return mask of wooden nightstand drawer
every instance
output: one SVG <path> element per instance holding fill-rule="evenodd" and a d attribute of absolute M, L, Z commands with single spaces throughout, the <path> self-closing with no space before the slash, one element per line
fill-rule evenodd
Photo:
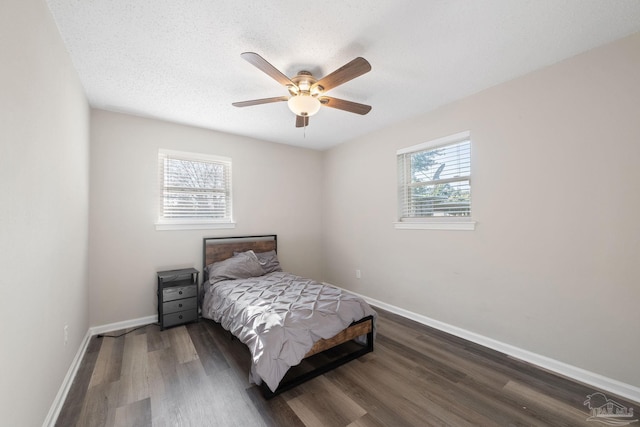
<path fill-rule="evenodd" d="M 197 285 L 188 285 L 190 286 L 174 287 L 167 287 L 163 289 L 163 294 L 162 301 L 166 302 L 178 299 L 193 297 L 197 296 Z"/>
<path fill-rule="evenodd" d="M 163 315 L 163 325 L 165 328 L 168 327 L 185 323 L 197 320 L 198 315 L 197 310 L 187 310 L 189 311 L 184 311 Z"/>
<path fill-rule="evenodd" d="M 197 308 L 197 300 L 196 296 L 191 298 L 175 300 L 163 303 L 163 313 L 168 314 L 180 311 L 195 309 Z"/>

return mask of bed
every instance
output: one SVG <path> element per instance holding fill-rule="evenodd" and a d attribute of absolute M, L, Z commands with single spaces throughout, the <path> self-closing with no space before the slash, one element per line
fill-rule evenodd
<path fill-rule="evenodd" d="M 367 353 L 373 351 L 374 332 L 376 313 L 363 299 L 341 289 L 282 271 L 277 256 L 277 235 L 262 235 L 203 239 L 203 284 L 202 317 L 215 321 L 246 345 L 251 354 L 250 382 L 261 386 L 265 397 L 269 398 Z M 304 364 L 309 366 L 294 375 L 294 371 Z"/>

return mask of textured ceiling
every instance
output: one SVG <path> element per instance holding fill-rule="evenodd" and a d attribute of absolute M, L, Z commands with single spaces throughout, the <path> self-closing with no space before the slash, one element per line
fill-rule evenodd
<path fill-rule="evenodd" d="M 322 2 L 197 0 L 47 0 L 92 106 L 105 109 L 161 119 L 288 144 L 324 149 L 402 120 L 407 119 L 463 97 L 640 30 L 640 0 L 375 0 L 327 0 Z M 372 110 L 366 117 L 325 107 L 310 120 L 309 128 L 295 128 L 295 117 L 284 102 L 241 108 L 232 107 L 231 102 L 286 95 L 286 89 L 239 56 L 244 51 L 255 51 L 290 78 L 303 68 L 320 78 L 360 55 L 371 63 L 372 71 L 327 93 L 331 96 L 371 105 Z"/>

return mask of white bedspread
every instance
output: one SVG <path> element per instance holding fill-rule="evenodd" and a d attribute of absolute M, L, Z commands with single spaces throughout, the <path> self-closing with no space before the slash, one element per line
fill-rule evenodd
<path fill-rule="evenodd" d="M 376 315 L 373 309 L 361 298 L 338 288 L 283 272 L 274 272 L 255 278 L 222 281 L 211 286 L 203 300 L 202 315 L 219 323 L 248 347 L 252 356 L 251 382 L 259 384 L 263 381 L 274 392 L 290 367 L 298 365 L 319 338 L 329 339 L 352 323 L 369 315 Z"/>

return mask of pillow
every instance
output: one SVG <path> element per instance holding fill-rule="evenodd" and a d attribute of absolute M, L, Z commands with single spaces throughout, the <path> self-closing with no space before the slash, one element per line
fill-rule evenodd
<path fill-rule="evenodd" d="M 260 276 L 265 274 L 263 269 L 256 255 L 252 250 L 247 252 L 239 253 L 228 259 L 208 265 L 207 269 L 210 285 L 223 280 L 227 280 L 240 279 Z"/>
<path fill-rule="evenodd" d="M 246 252 L 234 252 L 234 256 L 243 253 L 249 252 L 254 253 L 263 269 L 263 274 L 267 274 L 273 272 L 278 272 L 282 271 L 275 249 L 267 252 L 259 252 L 255 253 L 251 250 Z"/>
<path fill-rule="evenodd" d="M 278 271 L 283 271 L 279 263 L 275 250 L 272 251 L 256 253 L 257 258 L 265 274 Z"/>

